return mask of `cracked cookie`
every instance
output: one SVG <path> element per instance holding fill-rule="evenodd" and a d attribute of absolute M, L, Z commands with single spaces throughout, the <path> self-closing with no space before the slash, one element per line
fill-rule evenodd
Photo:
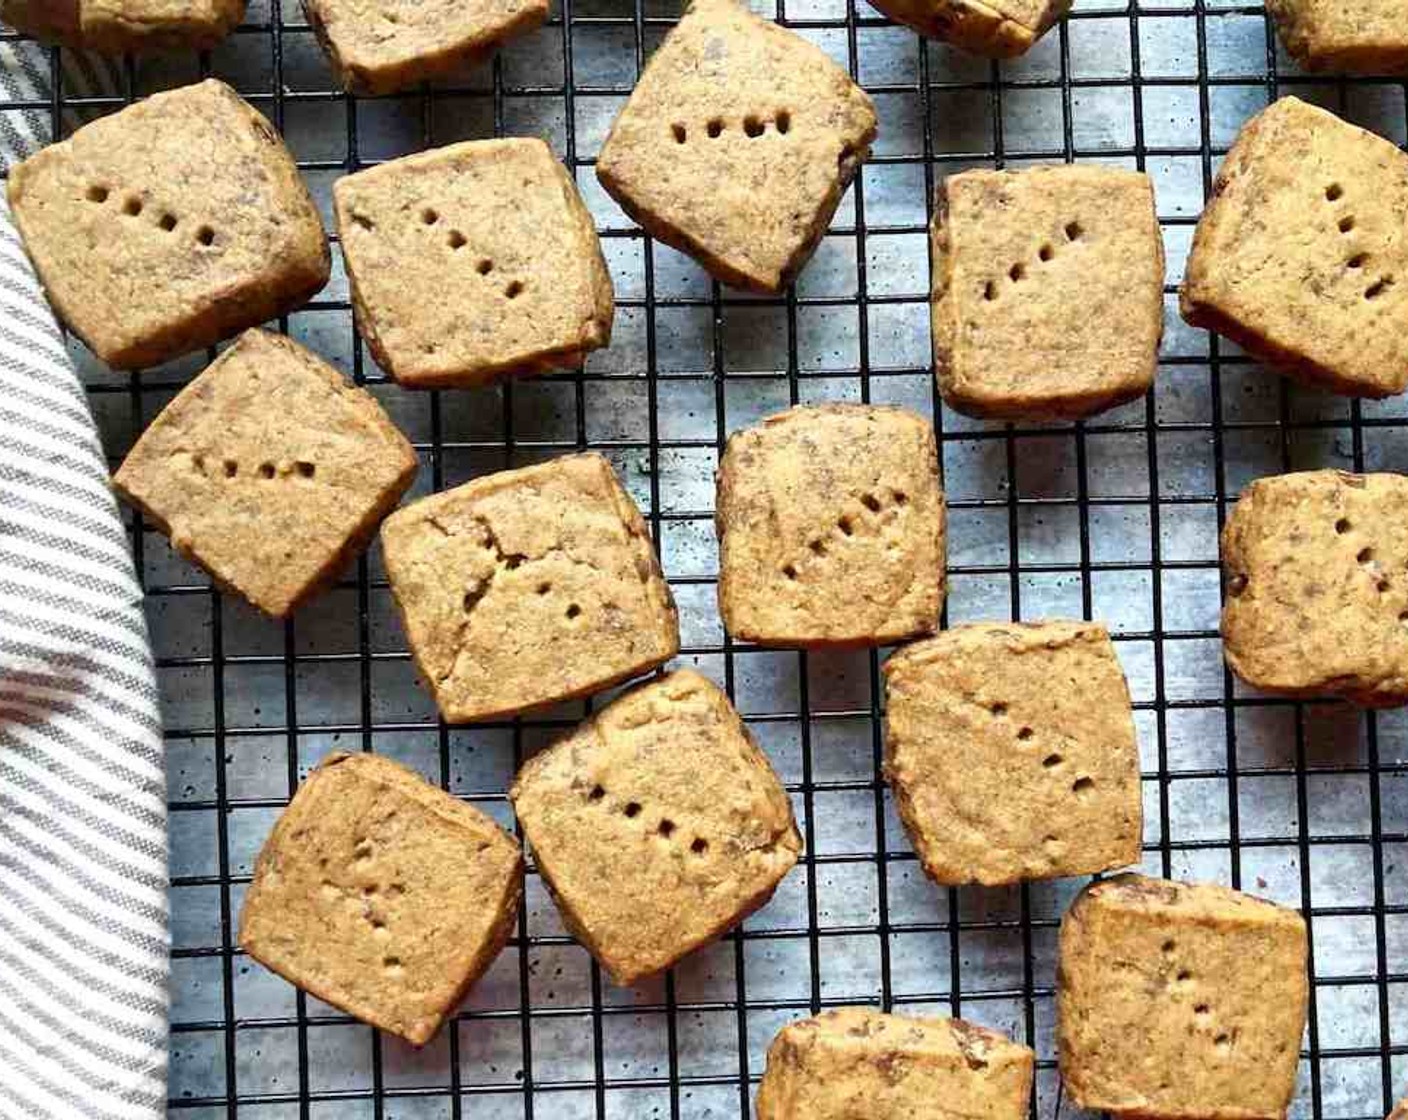
<path fill-rule="evenodd" d="M 484 59 L 507 40 L 537 28 L 548 18 L 548 0 L 304 0 L 304 9 L 313 30 L 328 56 L 338 80 L 352 93 L 385 94 L 453 73 Z"/>
<path fill-rule="evenodd" d="M 874 6 L 894 21 L 907 25 L 921 34 L 947 42 L 959 48 L 985 57 L 1010 58 L 1022 55 L 1070 10 L 1071 0 L 876 0 Z"/>
<path fill-rule="evenodd" d="M 429 783 L 411 771 L 378 755 L 333 753 L 313 770 L 279 819 L 258 857 L 240 918 L 238 943 L 250 956 L 300 988 L 359 1019 L 419 1046 L 427 1042 L 505 945 L 511 933 L 522 891 L 522 860 L 517 844 L 487 815 Z"/>
<path fill-rule="evenodd" d="M 1034 1070 L 1034 1052 L 997 1032 L 956 1019 L 897 1016 L 862 1007 L 844 1007 L 784 1026 L 770 1045 L 757 1099 L 758 1120 L 849 1120 L 862 1116 L 870 1120 L 951 1120 L 955 1117 L 980 1117 L 984 1120 L 1021 1120 L 1027 1115 Z"/>
<path fill-rule="evenodd" d="M 385 520 L 381 533 L 388 577 L 404 620 L 412 653 L 447 722 L 483 720 L 590 693 L 653 669 L 679 652 L 678 617 L 643 520 L 605 458 L 588 452 L 490 475 L 413 503 Z"/>
<path fill-rule="evenodd" d="M 414 477 L 418 463 L 413 448 L 368 392 L 349 383 L 340 373 L 291 339 L 250 329 L 188 384 L 147 428 L 113 477 L 114 488 L 169 536 L 174 548 L 270 616 L 284 617 L 333 580 L 348 561 L 365 547 L 383 516 L 394 507 Z"/>
<path fill-rule="evenodd" d="M 1268 0 L 1267 10 L 1274 18 L 1281 39 L 1287 51 L 1304 70 L 1376 74 L 1393 74 L 1408 71 L 1408 29 L 1404 25 L 1402 9 L 1390 0 Z"/>
<path fill-rule="evenodd" d="M 408 387 L 475 386 L 505 376 L 579 367 L 589 351 L 609 344 L 613 314 L 613 291 L 592 219 L 567 172 L 541 139 L 469 141 L 392 161 L 339 179 L 333 188 L 336 218 L 361 333 L 379 364 Z"/>
<path fill-rule="evenodd" d="M 887 720 L 885 775 L 893 790 L 899 813 L 927 875 L 942 885 L 998 884 L 1092 873 L 1137 863 L 1141 855 L 1142 813 L 1139 761 L 1128 688 L 1106 628 L 1096 623 L 1055 621 L 1036 623 L 980 623 L 957 626 L 899 650 L 884 663 Z"/>
<path fill-rule="evenodd" d="M 931 236 L 933 255 L 932 327 L 936 377 L 944 400 L 950 407 L 972 416 L 1030 420 L 1079 418 L 1141 397 L 1154 382 L 1163 323 L 1164 257 L 1151 180 L 1145 174 L 1108 167 L 1073 165 L 1012 171 L 973 170 L 948 177 L 940 189 Z"/>
<path fill-rule="evenodd" d="M 277 317 L 301 305 L 326 284 L 331 263 L 319 216 L 292 158 L 270 123 L 222 82 L 209 80 L 153 96 L 78 129 L 68 140 L 45 148 L 12 169 L 7 190 L 15 221 L 52 305 L 71 329 L 107 364 L 125 369 L 157 364 Z"/>
<path fill-rule="evenodd" d="M 595 170 L 605 190 L 653 237 L 696 258 L 709 273 L 723 283 L 766 293 L 781 291 L 809 259 L 876 135 L 876 116 L 869 98 L 825 53 L 796 34 L 755 15 L 732 0 L 695 0 L 652 57 L 603 145 Z"/>
<path fill-rule="evenodd" d="M 794 408 L 730 437 L 718 471 L 716 524 L 720 545 L 719 605 L 726 627 L 735 638 L 776 646 L 880 645 L 936 629 L 944 592 L 944 508 L 933 428 L 924 418 L 902 409 L 866 405 L 830 404 Z"/>
<path fill-rule="evenodd" d="M 1408 157 L 1390 142 L 1293 97 L 1283 97 L 1245 124 L 1225 159 L 1195 233 L 1180 294 L 1181 315 L 1189 324 L 1215 331 L 1288 376 L 1321 389 L 1352 396 L 1380 398 L 1399 393 L 1408 385 L 1408 333 L 1400 329 L 1408 294 L 1408 240 L 1401 234 L 1408 208 Z"/>
<path fill-rule="evenodd" d="M 1066 1091 L 1078 1108 L 1124 1115 L 1211 1120 L 1282 1120 L 1292 1097 L 1308 1001 L 1306 925 L 1299 913 L 1227 888 L 1123 875 L 1089 885 L 1076 899 L 1062 921 L 1057 991 L 1059 1064 Z"/>
<path fill-rule="evenodd" d="M 0 0 L 0 22 L 45 41 L 111 54 L 210 49 L 238 25 L 244 16 L 245 0 Z"/>
<path fill-rule="evenodd" d="M 1335 694 L 1367 707 L 1389 707 L 1408 703 L 1408 477 L 1390 473 L 1359 475 L 1325 469 L 1257 479 L 1242 492 L 1222 531 L 1221 546 L 1225 590 L 1221 625 L 1226 661 L 1238 677 L 1263 691 L 1293 696 Z"/>
<path fill-rule="evenodd" d="M 621 986 L 669 968 L 684 955 L 715 939 L 768 901 L 780 880 L 795 865 L 801 846 L 787 793 L 723 692 L 700 674 L 684 669 L 625 693 L 563 740 L 524 764 L 509 794 L 538 866 L 569 928 Z"/>

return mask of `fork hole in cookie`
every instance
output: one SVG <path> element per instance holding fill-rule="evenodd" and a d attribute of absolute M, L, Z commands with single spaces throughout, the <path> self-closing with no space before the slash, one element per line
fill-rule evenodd
<path fill-rule="evenodd" d="M 207 225 L 203 225 L 198 228 L 195 236 L 198 243 L 204 246 L 209 246 L 214 243 L 216 235 L 214 229 Z"/>
<path fill-rule="evenodd" d="M 1351 269 L 1356 270 L 1361 269 L 1367 262 L 1370 256 L 1366 253 L 1356 253 L 1346 261 L 1346 266 Z"/>
<path fill-rule="evenodd" d="M 449 247 L 453 250 L 460 250 L 466 243 L 466 239 L 460 230 L 455 229 L 450 231 L 447 238 Z"/>
<path fill-rule="evenodd" d="M 1078 240 L 1083 236 L 1084 230 L 1082 225 L 1077 221 L 1071 221 L 1064 226 L 1064 233 L 1068 241 L 1074 242 Z"/>
<path fill-rule="evenodd" d="M 1376 584 L 1376 590 L 1381 594 L 1387 593 L 1391 588 L 1391 581 L 1386 577 L 1381 577 Z"/>
<path fill-rule="evenodd" d="M 170 232 L 174 231 L 179 221 L 174 214 L 168 212 L 162 214 L 158 222 L 159 228 L 166 232 Z"/>
<path fill-rule="evenodd" d="M 1087 796 L 1092 793 L 1095 787 L 1095 783 L 1093 779 L 1089 777 L 1080 777 L 1071 785 L 1072 792 L 1078 796 Z"/>
<path fill-rule="evenodd" d="M 92 184 L 87 189 L 85 196 L 88 201 L 100 204 L 106 202 L 109 197 L 110 192 L 108 187 L 102 184 Z"/>
<path fill-rule="evenodd" d="M 900 506 L 906 505 L 908 501 L 908 496 L 905 492 L 896 490 L 897 491 L 893 491 L 893 497 L 896 504 Z"/>
<path fill-rule="evenodd" d="M 1362 565 L 1368 565 L 1373 561 L 1374 557 L 1373 549 L 1369 547 L 1365 547 L 1358 552 L 1356 558 L 1357 562 Z"/>
<path fill-rule="evenodd" d="M 434 208 L 428 207 L 421 211 L 421 219 L 424 224 L 428 226 L 432 226 L 438 223 L 440 216 L 438 212 Z"/>
<path fill-rule="evenodd" d="M 837 520 L 837 526 L 843 534 L 848 537 L 854 534 L 854 526 L 850 517 L 844 515 Z"/>
<path fill-rule="evenodd" d="M 677 144 L 685 144 L 687 140 L 687 130 L 685 125 L 681 123 L 674 123 L 672 126 L 672 132 L 674 139 Z"/>
<path fill-rule="evenodd" d="M 1347 215 L 1338 221 L 1338 228 L 1341 233 L 1349 233 L 1354 229 L 1355 221 L 1352 216 Z"/>
<path fill-rule="evenodd" d="M 1176 948 L 1176 941 L 1169 939 L 1164 941 L 1161 947 L 1161 951 L 1166 955 L 1172 954 Z"/>
<path fill-rule="evenodd" d="M 1343 192 L 1342 187 L 1337 183 L 1331 183 L 1325 189 L 1324 193 L 1326 200 L 1332 202 L 1336 201 L 1342 196 Z"/>
<path fill-rule="evenodd" d="M 988 301 L 994 301 L 997 296 L 997 287 L 994 282 L 990 281 L 985 285 L 984 292 L 984 299 Z"/>
<path fill-rule="evenodd" d="M 505 297 L 511 300 L 515 299 L 524 291 L 524 284 L 518 280 L 513 280 L 507 286 L 505 290 Z"/>
<path fill-rule="evenodd" d="M 127 215 L 133 217 L 140 216 L 143 210 L 143 203 L 140 197 L 133 195 L 126 198 L 123 203 L 122 212 Z"/>
<path fill-rule="evenodd" d="M 1194 1006 L 1194 1013 L 1200 1017 L 1207 1017 L 1210 1013 L 1210 1006 L 1205 1003 L 1201 1003 Z"/>
<path fill-rule="evenodd" d="M 990 712 L 996 718 L 1001 718 L 1007 715 L 1008 709 L 1008 705 L 1004 702 L 998 701 L 990 705 Z"/>
<path fill-rule="evenodd" d="M 271 462 L 263 462 L 258 468 L 260 477 L 266 480 L 274 479 L 276 472 L 276 466 Z"/>
<path fill-rule="evenodd" d="M 743 124 L 745 133 L 749 138 L 757 138 L 763 135 L 765 126 L 761 120 L 756 116 L 750 114 L 744 118 Z"/>
<path fill-rule="evenodd" d="M 1179 969 L 1176 974 L 1176 980 L 1181 983 L 1186 983 L 1192 980 L 1193 976 L 1192 972 L 1185 968 L 1183 969 Z"/>
<path fill-rule="evenodd" d="M 626 818 L 635 818 L 641 811 L 641 806 L 639 803 L 632 801 L 625 806 L 623 811 Z"/>
<path fill-rule="evenodd" d="M 722 134 L 723 128 L 723 121 L 718 118 L 713 118 L 707 124 L 706 129 L 707 135 L 711 138 L 717 138 Z"/>
<path fill-rule="evenodd" d="M 235 478 L 238 474 L 238 464 L 235 460 L 227 459 L 223 461 L 223 470 L 226 478 Z"/>
<path fill-rule="evenodd" d="M 1012 265 L 1009 271 L 1009 276 L 1013 282 L 1020 282 L 1025 278 L 1026 274 L 1025 268 L 1020 262 Z"/>
<path fill-rule="evenodd" d="M 667 819 L 662 819 L 659 823 L 657 830 L 659 834 L 662 838 L 668 839 L 675 830 L 676 827 L 674 821 Z"/>
<path fill-rule="evenodd" d="M 774 119 L 775 125 L 779 134 L 785 135 L 790 131 L 791 123 L 790 111 L 782 109 L 777 111 Z"/>
<path fill-rule="evenodd" d="M 551 589 L 551 583 L 545 581 L 538 584 L 535 589 L 536 594 L 540 596 L 547 595 Z"/>
<path fill-rule="evenodd" d="M 565 617 L 569 620 L 574 620 L 581 615 L 582 611 L 581 607 L 577 604 L 573 603 L 568 606 L 565 612 Z"/>
<path fill-rule="evenodd" d="M 1052 246 L 1048 244 L 1043 244 L 1038 252 L 1038 257 L 1043 263 L 1051 261 L 1054 257 L 1054 250 Z"/>
<path fill-rule="evenodd" d="M 295 471 L 299 477 L 306 479 L 312 479 L 316 473 L 316 466 L 312 462 L 306 461 L 297 461 L 295 464 Z"/>
<path fill-rule="evenodd" d="M 1335 524 L 1335 532 L 1339 535 L 1343 535 L 1351 530 L 1352 524 L 1350 520 L 1346 518 L 1339 518 Z"/>
<path fill-rule="evenodd" d="M 481 275 L 487 275 L 492 271 L 494 266 L 492 260 L 485 258 L 478 260 L 476 266 L 476 271 Z"/>
<path fill-rule="evenodd" d="M 864 506 L 872 512 L 879 512 L 881 507 L 879 500 L 873 494 L 867 493 L 862 496 L 861 501 Z"/>
<path fill-rule="evenodd" d="M 1377 298 L 1390 288 L 1394 283 L 1391 277 L 1383 277 L 1378 280 L 1365 291 L 1364 296 L 1365 300 L 1372 300 Z"/>
<path fill-rule="evenodd" d="M 1017 733 L 1017 739 L 1021 741 L 1028 741 L 1033 737 L 1034 733 L 1033 729 L 1029 726 L 1022 726 Z"/>
<path fill-rule="evenodd" d="M 606 791 L 601 785 L 598 784 L 593 786 L 588 795 L 590 801 L 600 801 L 605 797 Z"/>
<path fill-rule="evenodd" d="M 814 539 L 809 542 L 808 546 L 811 552 L 818 556 L 823 556 L 826 552 L 825 542 L 820 539 Z"/>
<path fill-rule="evenodd" d="M 701 837 L 696 837 L 692 842 L 690 846 L 690 851 L 696 855 L 702 855 L 708 851 L 708 841 Z"/>
<path fill-rule="evenodd" d="M 782 571 L 783 575 L 789 580 L 796 580 L 798 576 L 797 568 L 790 563 L 783 566 Z"/>
<path fill-rule="evenodd" d="M 1043 758 L 1042 763 L 1043 767 L 1047 769 L 1053 769 L 1059 766 L 1063 761 L 1063 756 L 1058 753 L 1052 753 Z"/>

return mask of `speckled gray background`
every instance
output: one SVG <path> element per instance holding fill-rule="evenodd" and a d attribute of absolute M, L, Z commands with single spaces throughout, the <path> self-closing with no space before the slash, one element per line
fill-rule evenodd
<path fill-rule="evenodd" d="M 181 1117 L 528 1118 L 743 1117 L 772 1032 L 816 1007 L 852 1000 L 963 1015 L 1032 1042 L 1041 1058 L 1035 1116 L 1058 1109 L 1052 1034 L 1055 924 L 1077 881 L 1006 890 L 936 890 L 920 874 L 876 776 L 881 713 L 874 654 L 808 655 L 727 647 L 714 606 L 713 469 L 725 435 L 797 400 L 864 399 L 902 403 L 936 417 L 951 511 L 949 620 L 1084 614 L 1110 623 L 1135 696 L 1145 779 L 1147 871 L 1236 883 L 1312 913 L 1315 996 L 1294 1116 L 1378 1118 L 1408 1085 L 1408 889 L 1399 866 L 1408 837 L 1408 716 L 1259 700 L 1234 687 L 1219 660 L 1217 525 L 1241 486 L 1258 475 L 1315 466 L 1408 471 L 1404 402 L 1358 405 L 1293 389 L 1177 321 L 1173 294 L 1207 183 L 1240 123 L 1278 92 L 1294 92 L 1403 142 L 1404 85 L 1303 78 L 1276 51 L 1260 8 L 1209 2 L 1139 8 L 1081 0 L 1072 19 L 1021 60 L 997 66 L 921 42 L 860 3 L 787 0 L 782 17 L 848 67 L 876 98 L 881 139 L 794 295 L 767 301 L 716 288 L 693 262 L 644 238 L 597 187 L 590 163 L 637 70 L 679 9 L 653 0 L 582 0 L 454 89 L 372 101 L 342 97 L 295 5 L 255 0 L 245 27 L 210 56 L 128 65 L 127 98 L 216 73 L 280 122 L 322 206 L 343 170 L 460 138 L 542 134 L 571 165 L 601 228 L 619 299 L 614 343 L 579 375 L 520 383 L 506 390 L 417 394 L 390 387 L 356 342 L 337 254 L 331 286 L 286 329 L 375 390 L 422 452 L 417 493 L 587 444 L 607 450 L 648 516 L 681 608 L 686 662 L 726 683 L 790 788 L 811 856 L 736 935 L 640 989 L 615 990 L 566 935 L 534 875 L 517 936 L 445 1031 L 419 1054 L 301 995 L 229 947 L 252 859 L 296 780 L 330 748 L 386 751 L 510 823 L 503 793 L 517 762 L 582 715 L 580 703 L 522 723 L 446 730 L 414 677 L 376 553 L 288 626 L 266 622 L 170 553 L 160 534 L 134 529 L 169 731 L 174 959 L 171 1097 Z M 1011 429 L 935 410 L 928 356 L 926 226 L 933 183 L 962 166 L 1074 158 L 1143 167 L 1154 177 L 1169 260 L 1168 329 L 1155 393 L 1083 425 Z M 113 460 L 205 358 L 130 377 L 109 375 L 75 346 Z M 69 103 L 69 82 L 67 128 L 113 106 Z"/>

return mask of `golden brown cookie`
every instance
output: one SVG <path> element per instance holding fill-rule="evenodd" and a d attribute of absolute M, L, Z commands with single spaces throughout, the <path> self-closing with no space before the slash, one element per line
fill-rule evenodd
<path fill-rule="evenodd" d="M 1402 73 L 1408 70 L 1408 27 L 1404 23 L 1402 9 L 1390 0 L 1268 0 L 1267 10 L 1274 17 L 1280 37 L 1288 52 L 1303 69 L 1376 74 Z"/>
<path fill-rule="evenodd" d="M 106 363 L 121 368 L 146 367 L 203 347 L 300 306 L 326 283 L 331 263 L 320 219 L 292 158 L 269 122 L 225 85 L 213 79 L 157 95 L 80 128 L 69 140 L 47 147 L 12 169 L 7 192 L 17 225 L 45 289 L 58 314 Z"/>
<path fill-rule="evenodd" d="M 1244 490 L 1222 530 L 1221 547 L 1225 587 L 1222 632 L 1227 663 L 1240 678 L 1262 690 L 1287 695 L 1340 694 L 1355 703 L 1373 707 L 1399 706 L 1408 701 L 1408 476 L 1386 473 L 1359 475 L 1323 469 L 1258 479 Z"/>
<path fill-rule="evenodd" d="M 250 329 L 169 403 L 135 444 L 112 480 L 117 491 L 169 535 L 175 548 L 267 614 L 283 618 L 325 586 L 364 546 L 413 480 L 418 463 L 413 448 L 371 396 L 307 350 L 283 336 Z"/>
<path fill-rule="evenodd" d="M 335 753 L 327 756 L 303 783 L 261 850 L 240 918 L 239 944 L 250 956 L 309 993 L 366 1022 L 421 1046 L 430 1039 L 470 986 L 487 969 L 510 937 L 522 890 L 522 861 L 517 844 L 489 817 L 395 763 L 376 755 Z"/>
<path fill-rule="evenodd" d="M 763 292 L 782 290 L 809 259 L 876 134 L 875 110 L 866 94 L 817 47 L 730 0 L 696 0 L 652 57 L 603 146 L 595 169 L 604 188 L 651 236 L 693 256 L 720 282 Z"/>
<path fill-rule="evenodd" d="M 106 53 L 147 52 L 170 50 L 204 50 L 213 47 L 241 22 L 245 9 L 245 0 L 0 0 L 0 21 L 43 40 Z"/>
<path fill-rule="evenodd" d="M 1062 922 L 1058 973 L 1059 1061 L 1065 1088 L 1075 1107 L 1124 1115 L 1211 1120 L 1281 1120 L 1292 1097 L 1308 999 L 1306 925 L 1299 913 L 1224 887 L 1123 875 L 1090 885 L 1072 905 Z"/>
<path fill-rule="evenodd" d="M 902 409 L 868 405 L 832 404 L 794 408 L 730 437 L 718 471 L 716 525 L 720 543 L 719 604 L 726 627 L 735 638 L 776 646 L 878 645 L 933 631 L 938 624 L 944 590 L 944 508 L 933 428 L 924 418 Z"/>
<path fill-rule="evenodd" d="M 933 258 L 932 324 L 936 375 L 944 401 L 959 412 L 982 417 L 1035 420 L 1083 417 L 1144 395 L 1154 381 L 1163 322 L 1164 258 L 1151 181 L 1146 174 L 1107 167 L 1072 165 L 1034 168 L 1020 172 L 976 170 L 950 176 L 941 187 L 931 235 Z"/>
<path fill-rule="evenodd" d="M 484 58 L 507 40 L 537 28 L 548 18 L 548 0 L 303 0 L 309 23 L 328 54 L 338 80 L 354 93 L 383 94 L 450 74 Z"/>
<path fill-rule="evenodd" d="M 524 765 L 509 794 L 538 866 L 569 928 L 621 986 L 667 969 L 685 955 L 716 938 L 765 903 L 797 859 L 802 846 L 785 789 L 724 694 L 700 674 L 684 669 L 627 692 L 553 747 Z"/>
<path fill-rule="evenodd" d="M 1137 863 L 1141 854 L 1142 814 L 1139 762 L 1128 688 L 1105 626 L 1089 622 L 967 623 L 901 649 L 885 662 L 887 724 L 885 769 L 901 818 L 927 874 L 941 885 L 996 884 L 1092 873 Z"/>
<path fill-rule="evenodd" d="M 335 214 L 360 329 L 377 361 L 403 385 L 415 387 L 474 386 L 503 376 L 579 367 L 589 351 L 609 344 L 613 313 L 612 287 L 592 220 L 565 169 L 540 139 L 469 141 L 403 158 L 339 179 L 334 186 Z"/>
<path fill-rule="evenodd" d="M 1283 97 L 1245 125 L 1219 171 L 1210 201 L 1198 223 L 1180 295 L 1182 317 L 1191 324 L 1218 332 L 1287 375 L 1319 388 L 1352 396 L 1380 398 L 1401 392 L 1408 383 L 1408 333 L 1400 329 L 1408 295 L 1408 240 L 1402 233 L 1408 209 L 1408 157 L 1390 142 L 1293 97 Z"/>
<path fill-rule="evenodd" d="M 1027 1114 L 1034 1069 L 1034 1052 L 999 1033 L 958 1019 L 924 1018 L 885 1014 L 869 1008 L 845 1007 L 786 1025 L 771 1043 L 757 1098 L 758 1120 L 948 1120 L 961 1116 L 991 1120 L 1022 1120 Z"/>
<path fill-rule="evenodd" d="M 600 453 L 586 453 L 490 475 L 413 503 L 385 520 L 381 533 L 387 573 L 406 626 L 411 651 L 446 720 L 454 723 L 485 719 L 591 693 L 654 668 L 679 652 L 678 617 L 641 515 Z"/>
<path fill-rule="evenodd" d="M 1023 54 L 1070 9 L 1071 0 L 877 0 L 874 6 L 895 21 L 905 24 L 923 35 L 941 40 L 960 48 L 986 57 L 1009 58 Z"/>

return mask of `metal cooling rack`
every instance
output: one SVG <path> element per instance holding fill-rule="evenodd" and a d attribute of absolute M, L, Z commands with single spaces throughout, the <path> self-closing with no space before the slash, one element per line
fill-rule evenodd
<path fill-rule="evenodd" d="M 341 264 L 317 301 L 278 324 L 372 387 L 421 451 L 420 493 L 576 448 L 598 447 L 612 458 L 646 513 L 681 608 L 686 661 L 725 683 L 789 786 L 809 852 L 769 905 L 722 942 L 640 989 L 616 990 L 565 933 L 534 874 L 512 943 L 438 1038 L 417 1053 L 268 975 L 232 947 L 233 928 L 257 848 L 305 770 L 330 748 L 387 751 L 510 824 L 504 792 L 517 763 L 583 715 L 581 703 L 535 718 L 462 729 L 443 726 L 415 681 L 375 549 L 338 587 L 283 626 L 215 592 L 146 525 L 133 525 L 168 723 L 174 956 L 171 1109 L 183 1118 L 746 1118 L 771 1034 L 785 1021 L 848 1001 L 962 1016 L 1006 1030 L 1039 1051 L 1033 1118 L 1061 1113 L 1053 1043 L 1054 935 L 1076 881 L 1001 890 L 936 890 L 920 873 L 878 778 L 882 743 L 879 655 L 766 652 L 730 643 L 715 614 L 711 474 L 726 434 L 792 402 L 844 398 L 902 403 L 934 416 L 940 434 L 950 512 L 950 620 L 1075 614 L 1109 622 L 1132 686 L 1143 757 L 1148 872 L 1225 881 L 1304 909 L 1312 928 L 1313 999 L 1293 1117 L 1380 1119 L 1408 1081 L 1408 743 L 1408 716 L 1245 696 L 1222 667 L 1216 532 L 1239 488 L 1256 475 L 1314 466 L 1408 470 L 1408 410 L 1402 401 L 1354 403 L 1294 389 L 1176 317 L 1174 290 L 1202 199 L 1239 123 L 1280 93 L 1296 92 L 1403 143 L 1406 93 L 1402 82 L 1303 77 L 1280 55 L 1261 8 L 1206 0 L 1138 8 L 1089 0 L 1022 60 L 998 65 L 925 43 L 855 0 L 781 0 L 764 11 L 822 45 L 874 95 L 882 124 L 879 142 L 798 287 L 780 299 L 747 298 L 713 284 L 691 261 L 645 238 L 597 188 L 591 165 L 606 128 L 679 7 L 651 0 L 564 0 L 551 21 L 459 85 L 371 101 L 338 91 L 306 24 L 289 0 L 254 0 L 244 27 L 208 56 L 121 63 L 111 95 L 94 88 L 95 64 L 0 36 L 44 78 L 39 96 L 0 103 L 0 121 L 39 109 L 56 136 L 144 94 L 213 73 L 232 83 L 283 130 L 324 209 L 336 175 L 424 147 L 479 135 L 544 134 L 572 168 L 598 220 L 617 289 L 616 342 L 581 373 L 473 392 L 409 393 L 388 384 L 355 339 Z M 1148 398 L 1078 425 L 1015 427 L 973 422 L 939 407 L 928 363 L 926 228 L 935 184 L 951 170 L 1037 160 L 1109 160 L 1153 175 L 1169 259 L 1168 326 L 1158 386 Z M 204 358 L 133 376 L 108 373 L 74 344 L 113 462 Z"/>

